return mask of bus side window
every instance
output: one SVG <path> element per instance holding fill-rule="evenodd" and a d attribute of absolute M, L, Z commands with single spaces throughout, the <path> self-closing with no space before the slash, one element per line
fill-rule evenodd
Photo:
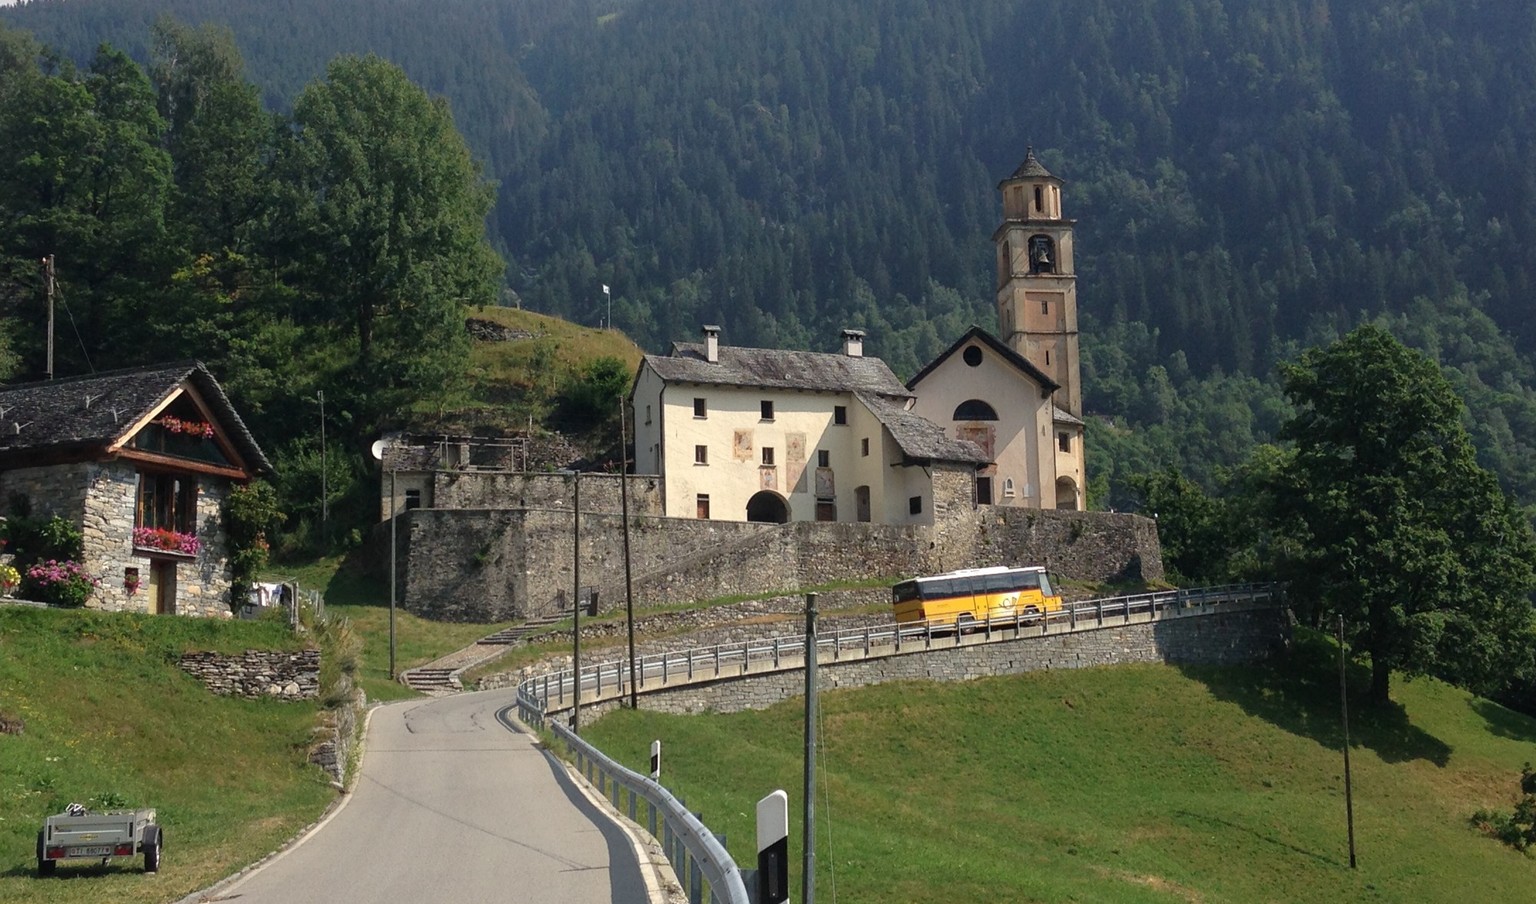
<path fill-rule="evenodd" d="M 1057 595 L 1046 576 L 1041 574 L 1038 581 L 1041 591 L 1044 596 L 1053 596 Z"/>
<path fill-rule="evenodd" d="M 989 575 L 982 579 L 987 593 L 1005 593 L 1015 590 L 1014 582 L 1009 574 L 1003 574 Z"/>
<path fill-rule="evenodd" d="M 1030 590 L 1041 589 L 1044 594 L 1049 595 L 1049 590 L 1042 588 L 1042 575 L 1037 572 L 1029 572 L 1020 576 L 1019 583 L 1022 589 Z"/>

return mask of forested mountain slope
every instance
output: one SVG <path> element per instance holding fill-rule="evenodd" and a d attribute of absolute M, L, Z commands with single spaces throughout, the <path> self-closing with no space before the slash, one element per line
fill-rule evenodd
<path fill-rule="evenodd" d="M 79 59 L 104 39 L 141 56 L 156 15 L 229 24 L 270 107 L 281 107 L 338 52 L 378 51 L 451 103 L 459 127 L 501 186 L 491 224 L 514 290 L 528 307 L 596 324 L 605 283 L 613 287 L 615 323 L 651 350 L 720 322 L 730 343 L 830 348 L 841 325 L 869 330 L 869 350 L 908 375 L 971 323 L 994 326 L 990 235 L 1000 215 L 994 187 L 1031 146 L 1066 185 L 1065 205 L 1077 228 L 1087 408 L 1096 415 L 1090 469 L 1101 480 L 1171 461 L 1202 475 L 1268 437 L 1285 410 L 1272 381 L 1272 364 L 1364 317 L 1386 317 L 1399 335 L 1439 357 L 1468 401 L 1481 456 L 1526 503 L 1536 500 L 1533 281 L 1536 276 L 1536 9 L 1506 0 L 1079 0 L 978 0 L 954 5 L 923 0 L 440 0 L 430 3 L 395 0 L 37 0 L 0 16 Z"/>

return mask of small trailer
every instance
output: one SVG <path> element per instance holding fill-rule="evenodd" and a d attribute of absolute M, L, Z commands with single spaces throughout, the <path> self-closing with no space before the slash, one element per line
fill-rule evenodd
<path fill-rule="evenodd" d="M 70 859 L 98 859 L 104 865 L 113 857 L 144 855 L 144 872 L 158 872 L 164 840 L 163 832 L 156 822 L 156 809 L 117 810 L 93 813 L 78 804 L 71 804 L 63 814 L 47 817 L 37 840 L 38 875 L 45 876 L 54 874 L 58 861 Z"/>

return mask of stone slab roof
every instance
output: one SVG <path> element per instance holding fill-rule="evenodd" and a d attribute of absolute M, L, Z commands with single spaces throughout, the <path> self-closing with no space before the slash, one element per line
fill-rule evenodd
<path fill-rule="evenodd" d="M 671 355 L 646 355 L 645 362 L 666 382 L 753 388 L 838 392 L 857 392 L 877 396 L 905 399 L 913 396 L 883 361 L 872 357 L 852 357 L 841 354 L 719 346 L 717 363 L 708 362 L 703 343 L 674 343 Z"/>
<path fill-rule="evenodd" d="M 1053 405 L 1053 423 L 1067 424 L 1079 426 L 1085 426 L 1085 422 L 1081 419 L 1073 415 L 1069 411 Z"/>
<path fill-rule="evenodd" d="M 908 410 L 902 405 L 880 397 L 859 393 L 857 397 L 892 435 L 898 446 L 907 458 L 925 461 L 961 462 L 980 465 L 990 461 L 982 449 L 972 441 L 949 437 L 942 427 Z"/>
<path fill-rule="evenodd" d="M 0 387 L 0 459 L 12 460 L 41 453 L 86 455 L 103 451 L 121 439 L 130 428 L 162 404 L 186 381 L 213 411 L 218 425 L 248 466 L 260 474 L 271 474 L 271 464 L 215 379 L 201 362 L 192 361 L 104 372 L 98 374 Z"/>

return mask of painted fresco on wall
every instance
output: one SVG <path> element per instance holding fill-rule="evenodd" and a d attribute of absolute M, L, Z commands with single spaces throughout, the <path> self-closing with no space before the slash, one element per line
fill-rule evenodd
<path fill-rule="evenodd" d="M 760 481 L 760 489 L 777 491 L 777 469 L 773 467 L 766 467 L 759 467 Z"/>
<path fill-rule="evenodd" d="M 733 458 L 738 461 L 751 461 L 754 457 L 754 447 L 752 430 L 746 429 L 736 429 L 734 433 L 732 450 Z"/>
<path fill-rule="evenodd" d="M 790 462 L 804 462 L 806 458 L 806 435 L 802 433 L 789 433 L 785 435 L 786 449 L 786 459 Z"/>
<path fill-rule="evenodd" d="M 834 473 L 832 468 L 819 468 L 815 472 L 815 496 L 819 499 L 828 499 L 835 498 L 835 488 Z"/>
<path fill-rule="evenodd" d="M 961 424 L 956 426 L 957 439 L 973 441 L 980 447 L 989 460 L 994 458 L 995 428 L 989 424 Z"/>

